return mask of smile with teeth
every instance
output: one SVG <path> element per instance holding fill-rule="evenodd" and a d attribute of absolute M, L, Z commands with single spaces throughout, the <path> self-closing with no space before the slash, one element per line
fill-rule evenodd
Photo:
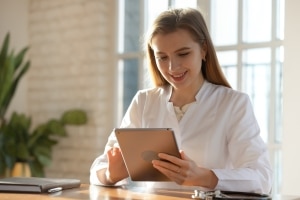
<path fill-rule="evenodd" d="M 183 77 L 186 73 L 187 72 L 183 72 L 183 73 L 174 75 L 170 75 L 174 78 L 179 78 Z"/>
<path fill-rule="evenodd" d="M 187 75 L 187 71 L 184 72 L 179 74 L 170 74 L 170 76 L 171 76 L 173 81 L 176 82 L 180 82 L 184 80 L 185 78 L 186 73 Z"/>

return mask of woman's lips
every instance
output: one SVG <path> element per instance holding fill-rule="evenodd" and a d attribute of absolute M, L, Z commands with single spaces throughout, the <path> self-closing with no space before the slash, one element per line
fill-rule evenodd
<path fill-rule="evenodd" d="M 170 75 L 174 81 L 178 82 L 179 81 L 183 80 L 187 72 L 186 70 L 185 72 L 178 74 L 174 75 L 176 74 L 170 74 Z"/>

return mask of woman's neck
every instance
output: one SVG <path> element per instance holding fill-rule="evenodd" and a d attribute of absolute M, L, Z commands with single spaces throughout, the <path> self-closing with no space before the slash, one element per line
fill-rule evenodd
<path fill-rule="evenodd" d="M 204 80 L 202 78 L 197 85 L 196 83 L 194 87 L 180 88 L 176 88 L 172 87 L 172 94 L 169 101 L 173 103 L 174 106 L 181 107 L 185 105 L 193 102 L 196 100 L 195 97 L 198 92 L 203 84 Z"/>

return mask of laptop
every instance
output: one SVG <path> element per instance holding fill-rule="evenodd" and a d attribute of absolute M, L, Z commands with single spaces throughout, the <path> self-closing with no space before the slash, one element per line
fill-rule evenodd
<path fill-rule="evenodd" d="M 180 154 L 178 148 L 174 134 L 174 131 L 170 128 L 115 128 L 114 131 L 121 150 L 122 154 L 127 170 L 132 181 L 170 181 L 168 178 L 153 167 L 152 162 L 153 159 L 158 159 L 158 153 L 166 153 L 180 158 Z"/>

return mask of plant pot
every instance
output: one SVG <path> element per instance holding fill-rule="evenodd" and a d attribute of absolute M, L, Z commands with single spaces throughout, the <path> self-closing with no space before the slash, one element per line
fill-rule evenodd
<path fill-rule="evenodd" d="M 16 162 L 11 172 L 11 176 L 14 177 L 30 177 L 31 175 L 31 173 L 29 165 L 27 162 Z"/>

